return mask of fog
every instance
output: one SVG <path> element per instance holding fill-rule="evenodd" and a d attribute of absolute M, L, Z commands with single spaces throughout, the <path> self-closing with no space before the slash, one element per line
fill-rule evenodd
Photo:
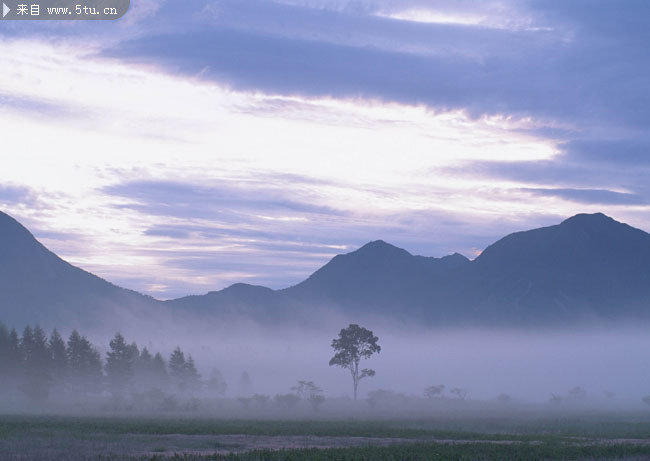
<path fill-rule="evenodd" d="M 602 400 L 606 391 L 614 393 L 617 400 L 637 402 L 650 391 L 650 337 L 646 331 L 632 327 L 620 327 L 614 330 L 596 328 L 586 331 L 550 331 L 528 332 L 508 330 L 439 330 L 419 328 L 397 327 L 378 323 L 365 325 L 378 336 L 381 352 L 365 361 L 363 365 L 376 370 L 376 377 L 361 380 L 360 396 L 364 398 L 369 390 L 384 389 L 421 397 L 425 387 L 443 384 L 449 389 L 456 387 L 467 390 L 467 399 L 492 399 L 504 393 L 518 400 L 532 402 L 547 402 L 553 393 L 561 396 L 577 386 L 583 387 L 590 399 Z M 192 352 L 203 373 L 213 366 L 222 371 L 233 395 L 238 391 L 232 387 L 241 371 L 250 373 L 254 392 L 273 394 L 285 392 L 299 380 L 313 380 L 330 396 L 351 396 L 351 379 L 348 370 L 327 366 L 333 354 L 330 344 L 338 333 L 338 328 L 308 329 L 266 328 L 250 325 L 233 329 L 228 327 L 207 336 L 188 338 L 184 346 Z M 160 349 L 170 350 L 175 344 L 164 340 L 154 344 Z"/>
<path fill-rule="evenodd" d="M 120 330 L 128 344 L 136 342 L 140 350 L 146 347 L 152 355 L 159 351 L 168 365 L 171 353 L 177 347 L 194 359 L 201 380 L 191 393 L 172 386 L 148 382 L 146 386 L 124 388 L 124 401 L 141 399 L 136 393 L 158 388 L 180 400 L 193 398 L 195 408 L 213 408 L 218 401 L 236 413 L 238 408 L 252 412 L 245 400 L 256 394 L 266 396 L 271 405 L 277 395 L 295 394 L 298 381 L 311 381 L 321 389 L 325 400 L 320 410 L 351 408 L 346 402 L 352 397 L 352 380 L 349 370 L 327 364 L 333 355 L 332 341 L 351 321 L 371 330 L 378 338 L 381 352 L 361 362 L 361 367 L 374 369 L 377 375 L 360 380 L 358 408 L 373 412 L 378 399 L 389 402 L 381 408 L 419 408 L 424 401 L 447 405 L 486 402 L 536 406 L 540 408 L 598 408 L 630 410 L 647 408 L 642 398 L 650 393 L 650 335 L 641 327 L 631 325 L 601 326 L 579 329 L 547 329 L 537 330 L 470 328 L 436 328 L 378 319 L 348 319 L 333 315 L 318 325 L 263 325 L 247 320 L 199 321 L 157 320 L 155 328 L 143 322 L 126 324 Z M 13 392 L 4 383 L 3 392 L 12 399 L 3 399 L 4 410 L 53 411 L 66 411 L 66 406 L 53 405 L 62 398 L 54 388 L 47 399 L 34 406 L 22 392 Z M 116 332 L 102 327 L 80 332 L 93 343 L 105 364 L 110 341 Z M 104 383 L 103 389 L 84 401 L 109 402 L 113 397 Z M 427 399 L 424 394 L 425 387 L 445 385 L 440 394 Z M 107 408 L 120 411 L 120 405 L 90 405 L 88 409 Z M 218 389 L 208 381 L 216 377 L 224 385 Z M 71 332 L 58 326 L 65 341 Z M 243 372 L 249 376 L 248 384 L 242 381 Z"/>

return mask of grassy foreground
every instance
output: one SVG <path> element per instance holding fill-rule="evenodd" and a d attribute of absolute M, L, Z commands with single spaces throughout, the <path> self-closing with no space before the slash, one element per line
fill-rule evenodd
<path fill-rule="evenodd" d="M 632 415 L 606 416 L 598 415 L 510 419 L 467 418 L 462 420 L 438 419 L 334 420 L 262 420 L 191 418 L 186 416 L 144 417 L 45 416 L 9 415 L 0 417 L 0 459 L 52 459 L 225 460 L 458 460 L 546 459 L 650 459 L 650 420 Z"/>
<path fill-rule="evenodd" d="M 265 450 L 239 454 L 203 456 L 179 455 L 170 457 L 156 456 L 141 458 L 148 460 L 176 460 L 180 461 L 203 460 L 261 461 L 334 460 L 364 461 L 379 460 L 526 460 L 536 460 L 637 459 L 650 459 L 650 447 L 619 444 L 607 446 L 574 446 L 557 443 L 543 443 L 538 445 L 522 444 L 501 445 L 485 443 L 469 444 L 444 444 L 428 443 L 426 444 L 394 445 L 387 447 L 361 447 L 330 449 L 312 449 L 273 451 Z"/>

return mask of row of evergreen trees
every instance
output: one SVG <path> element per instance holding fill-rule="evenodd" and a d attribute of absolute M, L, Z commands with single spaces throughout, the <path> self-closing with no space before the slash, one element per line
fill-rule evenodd
<path fill-rule="evenodd" d="M 135 342 L 129 344 L 119 332 L 109 343 L 109 348 L 103 361 L 97 348 L 85 337 L 74 330 L 66 342 L 55 328 L 48 337 L 42 328 L 27 326 L 20 337 L 15 329 L 10 330 L 0 322 L 0 394 L 11 395 L 22 393 L 32 400 L 42 401 L 51 396 L 58 398 L 77 399 L 109 392 L 116 398 L 130 392 L 142 392 L 152 389 L 171 390 L 190 393 L 197 391 L 201 383 L 200 376 L 191 355 L 186 358 L 179 346 L 172 353 L 167 364 L 160 353 L 152 354 L 146 347 L 140 350 Z"/>

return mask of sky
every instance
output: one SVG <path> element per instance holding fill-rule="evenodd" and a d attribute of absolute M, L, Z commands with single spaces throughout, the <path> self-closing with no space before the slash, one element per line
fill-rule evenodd
<path fill-rule="evenodd" d="M 280 288 L 297 284 L 337 254 L 348 252 L 380 238 L 415 254 L 440 257 L 457 251 L 471 258 L 507 233 L 558 223 L 579 212 L 601 212 L 645 230 L 650 230 L 650 55 L 650 2 L 644 1 L 293 0 L 132 0 L 129 12 L 118 21 L 0 21 L 0 210 L 16 218 L 57 255 L 114 283 L 163 299 L 218 290 L 238 281 Z"/>

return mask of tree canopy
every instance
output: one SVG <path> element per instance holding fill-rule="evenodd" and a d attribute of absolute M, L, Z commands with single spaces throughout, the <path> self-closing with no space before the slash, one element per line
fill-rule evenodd
<path fill-rule="evenodd" d="M 338 338 L 333 339 L 331 346 L 335 350 L 335 354 L 329 362 L 329 366 L 339 366 L 349 370 L 353 381 L 354 397 L 355 401 L 357 397 L 358 384 L 361 379 L 374 376 L 376 371 L 366 368 L 360 370 L 359 365 L 361 360 L 370 358 L 373 354 L 381 352 L 381 348 L 378 344 L 379 337 L 373 335 L 373 332 L 356 324 L 351 324 L 346 328 L 340 330 Z"/>

